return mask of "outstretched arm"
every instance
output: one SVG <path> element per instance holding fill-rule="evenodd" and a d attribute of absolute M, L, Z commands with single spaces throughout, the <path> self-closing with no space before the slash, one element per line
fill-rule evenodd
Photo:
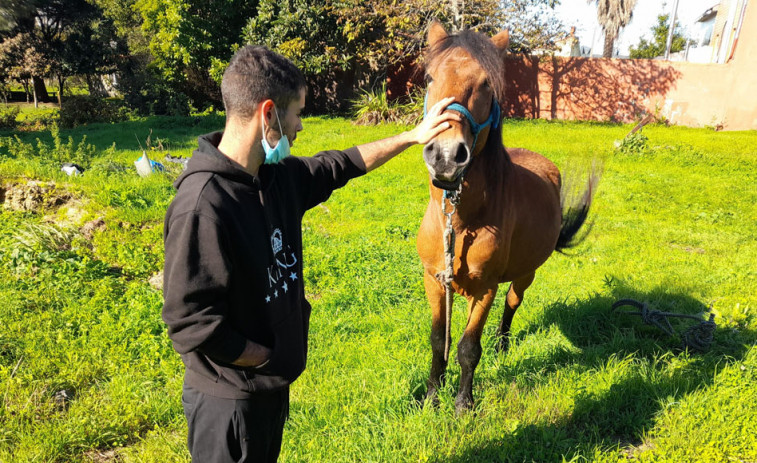
<path fill-rule="evenodd" d="M 456 112 L 443 112 L 448 105 L 453 102 L 455 98 L 449 97 L 441 100 L 429 109 L 422 122 L 412 130 L 391 137 L 366 144 L 357 147 L 363 160 L 367 172 L 379 167 L 392 158 L 415 144 L 426 144 L 442 132 L 450 127 L 449 120 L 460 121 L 460 115 Z"/>

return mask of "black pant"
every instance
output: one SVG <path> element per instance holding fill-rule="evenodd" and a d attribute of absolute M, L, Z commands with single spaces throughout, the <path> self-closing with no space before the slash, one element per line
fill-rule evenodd
<path fill-rule="evenodd" d="M 188 425 L 188 448 L 194 463 L 211 463 L 276 462 L 280 451 L 284 424 L 288 417 L 289 405 L 289 388 L 269 393 L 259 394 L 250 399 L 239 400 L 218 398 L 200 392 L 185 385 L 183 389 L 182 402 Z"/>

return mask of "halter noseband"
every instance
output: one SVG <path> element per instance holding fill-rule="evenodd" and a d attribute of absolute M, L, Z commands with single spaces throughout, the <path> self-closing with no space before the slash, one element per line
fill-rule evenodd
<path fill-rule="evenodd" d="M 489 116 L 486 121 L 480 124 L 476 122 L 468 109 L 459 103 L 452 103 L 445 108 L 445 110 L 452 110 L 461 113 L 468 121 L 470 125 L 472 133 L 474 137 L 472 149 L 476 146 L 478 134 L 486 127 L 490 125 L 495 129 L 500 125 L 501 112 L 499 104 L 494 96 L 492 98 L 492 105 Z M 424 119 L 427 112 L 427 105 L 428 93 L 426 93 L 424 100 Z"/>

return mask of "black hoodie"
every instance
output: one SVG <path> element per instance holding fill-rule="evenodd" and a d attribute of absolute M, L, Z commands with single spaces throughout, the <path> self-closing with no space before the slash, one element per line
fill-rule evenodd
<path fill-rule="evenodd" d="M 216 149 L 223 133 L 217 132 L 199 138 L 199 145 L 185 171 L 175 182 L 177 193 L 166 214 L 164 229 L 165 257 L 163 318 L 168 326 L 168 332 L 186 367 L 185 384 L 207 394 L 221 398 L 244 399 L 257 392 L 270 391 L 287 386 L 303 372 L 306 362 L 310 307 L 304 296 L 301 222 L 305 211 L 326 200 L 333 191 L 366 172 L 358 149 L 322 152 L 310 158 L 290 157 L 275 165 L 262 165 L 256 178 Z M 266 364 L 256 369 L 238 367 L 230 364 L 242 354 L 247 339 L 272 349 L 272 356 Z"/>

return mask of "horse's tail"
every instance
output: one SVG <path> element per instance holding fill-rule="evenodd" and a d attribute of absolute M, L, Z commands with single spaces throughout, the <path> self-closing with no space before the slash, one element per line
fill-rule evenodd
<path fill-rule="evenodd" d="M 601 175 L 599 166 L 596 162 L 592 167 L 587 181 L 583 191 L 579 192 L 573 187 L 574 176 L 570 176 L 561 186 L 560 194 L 561 198 L 562 221 L 558 239 L 555 249 L 560 252 L 579 244 L 584 240 L 591 230 L 591 223 L 584 227 L 589 214 L 590 207 Z"/>

